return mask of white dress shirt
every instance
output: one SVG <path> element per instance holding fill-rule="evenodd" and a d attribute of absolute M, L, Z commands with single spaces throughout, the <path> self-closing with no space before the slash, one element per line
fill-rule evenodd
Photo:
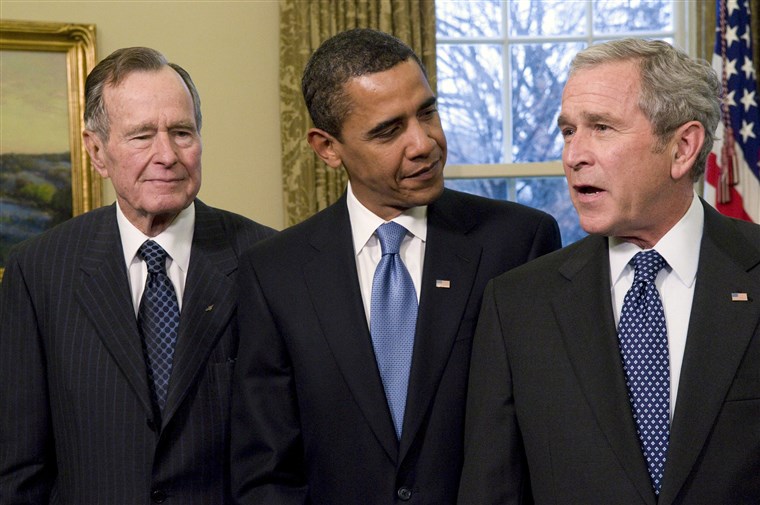
<path fill-rule="evenodd" d="M 369 327 L 372 285 L 375 271 L 382 256 L 381 246 L 379 240 L 375 234 L 375 230 L 386 221 L 376 215 L 359 202 L 353 193 L 349 182 L 347 190 L 347 205 L 351 226 L 357 270 L 366 317 Z M 409 231 L 401 244 L 399 253 L 413 281 L 419 302 L 427 228 L 427 205 L 409 209 L 391 220 L 405 227 Z"/>
<path fill-rule="evenodd" d="M 167 274 L 173 285 L 176 293 L 178 304 L 181 311 L 184 289 L 189 265 L 195 220 L 195 212 L 194 203 L 182 210 L 166 230 L 155 237 L 148 237 L 130 223 L 120 208 L 117 201 L 117 219 L 128 276 L 135 315 L 137 317 L 141 298 L 146 284 L 148 272 L 146 263 L 137 253 L 138 249 L 146 240 L 151 239 L 158 243 L 167 253 Z"/>
<path fill-rule="evenodd" d="M 668 266 L 662 269 L 655 280 L 655 284 L 660 294 L 665 315 L 669 350 L 670 368 L 670 420 L 672 421 L 674 412 L 690 316 L 704 224 L 704 210 L 700 201 L 695 195 L 691 205 L 680 221 L 663 236 L 653 248 L 667 261 Z M 616 327 L 619 322 L 625 295 L 633 283 L 634 269 L 629 263 L 633 256 L 643 250 L 634 244 L 609 238 L 609 255 L 611 279 L 611 291 Z"/>

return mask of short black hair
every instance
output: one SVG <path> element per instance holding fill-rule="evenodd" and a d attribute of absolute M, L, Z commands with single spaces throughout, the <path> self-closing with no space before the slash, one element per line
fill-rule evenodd
<path fill-rule="evenodd" d="M 387 70 L 410 59 L 416 62 L 427 79 L 427 74 L 423 64 L 411 48 L 398 38 L 380 31 L 366 28 L 358 28 L 342 32 L 326 40 L 311 56 L 305 67 L 301 84 L 305 102 L 314 126 L 340 139 L 342 125 L 352 106 L 346 96 L 344 86 L 350 79 Z"/>

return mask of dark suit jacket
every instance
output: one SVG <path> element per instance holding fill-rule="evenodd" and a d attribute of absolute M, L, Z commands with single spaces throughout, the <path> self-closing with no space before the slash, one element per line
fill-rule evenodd
<path fill-rule="evenodd" d="M 705 222 L 689 327 L 660 498 L 655 498 L 637 436 L 624 379 L 611 299 L 607 238 L 591 237 L 494 280 L 487 289 L 474 343 L 466 419 L 465 458 L 459 497 L 459 504 L 517 504 L 732 505 L 760 503 L 760 226 L 723 217 L 705 203 Z M 748 293 L 748 302 L 732 301 L 731 292 Z"/>
<path fill-rule="evenodd" d="M 240 503 L 358 505 L 387 504 L 402 500 L 417 504 L 446 504 L 455 502 L 461 465 L 464 407 L 471 341 L 485 283 L 493 276 L 561 246 L 556 221 L 544 213 L 510 203 L 493 201 L 447 190 L 428 210 L 428 231 L 414 353 L 402 439 L 397 441 L 375 360 L 359 286 L 345 195 L 339 202 L 309 220 L 257 245 L 241 262 L 241 350 L 233 390 L 233 492 Z M 448 289 L 436 288 L 436 279 L 451 281 Z"/>
<path fill-rule="evenodd" d="M 152 414 L 145 363 L 129 288 L 114 205 L 89 212 L 21 245 L 9 258 L 2 284 L 0 314 L 0 501 L 3 505 L 52 503 L 133 505 L 165 497 L 165 503 L 218 505 L 228 501 L 229 392 L 231 373 L 237 350 L 235 278 L 240 253 L 274 231 L 240 216 L 210 208 L 196 200 L 196 222 L 173 368 L 162 425 L 157 426 Z"/>

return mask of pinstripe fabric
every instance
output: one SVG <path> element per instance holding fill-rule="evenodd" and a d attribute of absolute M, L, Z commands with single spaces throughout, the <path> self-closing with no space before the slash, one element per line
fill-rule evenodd
<path fill-rule="evenodd" d="M 8 261 L 0 295 L 0 503 L 128 504 L 151 503 L 151 490 L 162 490 L 167 496 L 165 503 L 216 504 L 227 503 L 230 375 L 237 351 L 234 286 L 238 254 L 274 231 L 239 216 L 207 207 L 196 200 L 196 224 L 174 364 L 162 426 L 153 428 L 145 366 L 129 291 L 113 206 L 99 209 L 69 221 L 16 249 Z"/>

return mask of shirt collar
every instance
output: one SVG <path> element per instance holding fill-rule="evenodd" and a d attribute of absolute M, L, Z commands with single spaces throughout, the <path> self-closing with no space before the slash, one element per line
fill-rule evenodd
<path fill-rule="evenodd" d="M 700 248 L 704 225 L 704 210 L 700 200 L 694 195 L 692 202 L 686 213 L 657 243 L 653 248 L 667 261 L 670 272 L 674 273 L 684 286 L 691 287 L 695 280 L 699 260 Z M 621 279 L 634 255 L 643 250 L 631 242 L 624 242 L 614 237 L 609 237 L 609 256 L 612 285 L 614 285 Z"/>
<path fill-rule="evenodd" d="M 167 253 L 174 263 L 176 263 L 185 274 L 188 272 L 195 220 L 195 209 L 194 202 L 180 212 L 167 229 L 155 237 L 148 237 L 136 228 L 126 217 L 117 202 L 117 221 L 123 249 L 125 263 L 128 267 L 135 259 L 139 248 L 146 240 L 151 239 L 158 243 Z"/>
<path fill-rule="evenodd" d="M 353 193 L 350 181 L 347 187 L 347 205 L 351 226 L 355 255 L 361 251 L 375 232 L 377 227 L 387 222 L 368 209 L 359 201 Z M 406 210 L 402 214 L 391 220 L 403 226 L 416 237 L 425 243 L 427 228 L 427 206 L 418 206 Z"/>

